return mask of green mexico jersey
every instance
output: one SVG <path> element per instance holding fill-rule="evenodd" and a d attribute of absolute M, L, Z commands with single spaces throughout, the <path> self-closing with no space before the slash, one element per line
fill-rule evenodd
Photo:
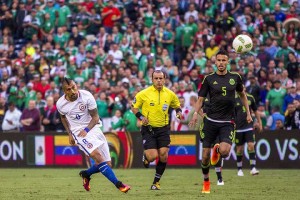
<path fill-rule="evenodd" d="M 145 13 L 144 18 L 144 24 L 146 27 L 151 28 L 153 26 L 153 22 L 154 16 L 153 18 L 153 13 L 147 13 L 149 12 Z"/>
<path fill-rule="evenodd" d="M 194 37 L 197 31 L 197 26 L 194 22 L 193 24 L 186 24 L 182 30 L 182 46 L 187 47 L 191 46 L 193 42 Z"/>
<path fill-rule="evenodd" d="M 284 98 L 286 94 L 286 90 L 282 88 L 278 89 L 280 90 L 272 89 L 270 90 L 267 95 L 266 99 L 270 102 L 270 106 L 273 107 L 277 106 L 279 107 L 281 112 L 284 112 L 282 111 L 282 107 L 284 100 Z"/>
<path fill-rule="evenodd" d="M 67 43 L 69 39 L 68 35 L 64 34 L 60 35 L 55 35 L 54 38 L 55 43 L 58 43 L 59 44 L 61 48 L 65 48 L 64 47 Z"/>
<path fill-rule="evenodd" d="M 24 32 L 23 33 L 25 37 L 26 38 L 31 40 L 31 39 L 34 34 L 38 34 L 38 30 L 30 26 L 26 26 L 28 27 L 24 28 Z M 38 18 L 36 17 L 32 19 L 31 22 L 33 25 L 38 26 L 38 29 L 41 25 L 41 24 Z"/>
<path fill-rule="evenodd" d="M 96 100 L 96 102 L 97 106 L 98 114 L 101 118 L 105 118 L 110 117 L 110 115 L 108 111 L 108 103 L 106 101 L 98 100 L 100 99 Z"/>
<path fill-rule="evenodd" d="M 68 17 L 71 17 L 71 12 L 69 7 L 65 5 L 63 6 L 58 10 L 59 14 L 58 21 L 58 27 L 61 27 L 67 25 L 67 21 Z"/>
<path fill-rule="evenodd" d="M 54 23 L 50 20 L 46 20 L 48 21 L 44 21 L 44 23 L 43 23 L 41 28 L 42 28 L 44 32 L 49 33 L 54 27 Z"/>
<path fill-rule="evenodd" d="M 54 23 L 55 23 L 56 17 L 56 15 L 57 9 L 53 7 L 45 7 L 45 9 L 44 9 L 46 13 L 49 13 L 51 22 Z"/>

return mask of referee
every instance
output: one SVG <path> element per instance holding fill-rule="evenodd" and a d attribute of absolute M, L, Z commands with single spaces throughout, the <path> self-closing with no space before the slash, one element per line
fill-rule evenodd
<path fill-rule="evenodd" d="M 141 131 L 143 142 L 144 151 L 143 162 L 145 167 L 148 168 L 149 167 L 149 163 L 153 161 L 158 157 L 158 162 L 156 166 L 156 172 L 153 183 L 150 189 L 153 190 L 160 190 L 160 186 L 159 181 L 165 170 L 167 162 L 170 142 L 170 135 L 169 116 L 168 111 L 170 107 L 176 110 L 177 117 L 181 120 L 182 113 L 179 100 L 175 93 L 170 90 L 164 86 L 166 76 L 164 72 L 160 70 L 157 70 L 152 73 L 152 79 L 153 85 L 137 93 L 132 104 L 132 110 L 138 119 L 140 119 L 142 124 Z"/>

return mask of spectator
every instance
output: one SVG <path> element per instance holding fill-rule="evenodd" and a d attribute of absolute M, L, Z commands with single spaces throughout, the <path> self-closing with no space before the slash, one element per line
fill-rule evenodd
<path fill-rule="evenodd" d="M 24 109 L 22 113 L 21 118 L 20 118 L 22 126 L 23 126 L 22 131 L 40 131 L 40 113 L 38 109 L 36 108 L 36 104 L 34 100 L 30 100 L 28 106 L 28 108 Z"/>
<path fill-rule="evenodd" d="M 12 102 L 10 102 L 8 106 L 8 110 L 5 113 L 4 118 L 2 124 L 2 128 L 3 132 L 19 131 L 20 125 L 21 125 L 20 123 L 21 111 L 16 108 L 14 103 Z"/>
<path fill-rule="evenodd" d="M 284 128 L 287 130 L 299 129 L 297 125 L 296 126 L 295 117 L 295 113 L 296 109 L 295 104 L 291 103 L 289 103 L 287 107 L 287 110 L 285 116 L 284 124 Z"/>
<path fill-rule="evenodd" d="M 28 15 L 25 17 L 22 25 L 24 29 L 24 31 L 23 33 L 25 38 L 29 40 L 31 39 L 34 34 L 37 34 L 41 25 L 41 21 L 40 23 L 39 18 L 36 17 L 37 10 L 36 9 L 32 9 L 30 15 Z"/>
<path fill-rule="evenodd" d="M 140 130 L 138 126 L 139 121 L 138 121 L 136 117 L 131 110 L 132 109 L 126 109 L 128 110 L 124 113 L 123 118 L 123 122 L 125 127 L 125 131 L 132 132 L 138 132 Z M 127 102 L 129 103 L 130 106 L 131 104 L 131 102 Z"/>
<path fill-rule="evenodd" d="M 289 60 L 286 66 L 286 68 L 288 72 L 288 77 L 293 81 L 299 77 L 300 77 L 300 65 L 294 53 L 293 52 L 289 52 L 288 55 L 288 60 Z"/>
<path fill-rule="evenodd" d="M 37 99 L 36 95 L 36 91 L 34 90 L 33 89 L 33 83 L 31 82 L 30 81 L 27 85 L 26 97 L 25 98 L 25 107 L 27 108 L 29 104 L 30 101 L 32 100 L 36 101 Z"/>
<path fill-rule="evenodd" d="M 110 0 L 107 2 L 107 6 L 103 9 L 101 17 L 102 17 L 102 23 L 105 29 L 108 33 L 110 33 L 112 32 L 112 28 L 117 21 L 121 18 L 121 13 L 119 9 L 115 7 L 114 6 L 114 2 L 111 0 Z"/>
<path fill-rule="evenodd" d="M 186 13 L 185 11 L 184 19 L 186 23 L 189 23 L 189 20 L 191 16 L 192 16 L 195 21 L 198 21 L 198 12 L 195 8 L 195 4 L 194 3 L 190 3 L 192 4 L 189 4 L 189 9 Z"/>
<path fill-rule="evenodd" d="M 65 26 L 70 27 L 70 21 L 71 17 L 72 17 L 70 8 L 66 5 L 65 4 L 65 0 L 58 0 L 59 5 L 60 7 L 58 11 L 58 15 L 57 24 L 58 27 L 62 27 Z"/>
<path fill-rule="evenodd" d="M 284 128 L 284 121 L 280 120 L 276 120 L 276 125 L 275 130 L 283 130 Z"/>
<path fill-rule="evenodd" d="M 281 128 L 281 122 L 282 124 L 282 128 L 284 123 L 285 118 L 284 115 L 280 114 L 280 108 L 277 106 L 273 107 L 272 108 L 272 114 L 268 117 L 267 122 L 265 129 L 270 130 L 275 130 L 279 128 Z"/>
<path fill-rule="evenodd" d="M 36 95 L 36 107 L 40 112 L 41 114 L 44 109 L 46 105 L 46 101 L 44 100 L 41 92 L 37 92 Z"/>
<path fill-rule="evenodd" d="M 257 111 L 260 116 L 262 123 L 262 127 L 265 127 L 267 122 L 267 117 L 268 117 L 267 113 L 265 109 L 265 105 L 262 103 L 260 103 L 259 102 Z"/>
<path fill-rule="evenodd" d="M 98 113 L 102 120 L 103 124 L 103 130 L 104 132 L 109 130 L 110 124 L 110 116 L 109 109 L 112 104 L 113 101 L 111 97 L 107 96 L 108 95 L 104 92 L 100 92 L 99 98 L 96 100 Z"/>
<path fill-rule="evenodd" d="M 114 116 L 112 117 L 111 124 L 111 130 L 118 131 L 124 130 L 123 129 L 123 125 L 122 127 L 123 123 L 122 114 L 121 110 L 118 110 L 118 108 L 115 112 Z"/>
<path fill-rule="evenodd" d="M 198 96 L 196 95 L 192 95 L 194 96 L 190 96 L 190 106 L 191 108 L 189 114 L 188 112 L 187 123 L 188 124 L 192 118 L 195 111 L 195 107 L 198 99 Z M 198 131 L 200 130 L 200 126 L 202 122 L 200 121 L 204 119 L 201 119 L 199 116 L 197 124 L 193 127 L 192 127 L 193 129 Z"/>
<path fill-rule="evenodd" d="M 296 110 L 294 115 L 295 119 L 295 123 L 299 130 L 300 128 L 300 100 L 294 100 L 294 102 L 293 102 L 295 106 Z"/>
<path fill-rule="evenodd" d="M 54 94 L 58 94 L 59 92 L 59 90 L 56 86 L 55 82 L 53 81 L 51 81 L 50 84 L 50 88 L 46 90 L 45 95 L 46 100 L 48 98 L 46 97 L 53 96 Z"/>
<path fill-rule="evenodd" d="M 252 76 L 248 77 L 249 82 L 250 80 L 250 85 L 246 87 L 246 92 L 252 95 L 257 103 L 260 102 L 260 88 L 258 84 L 257 85 L 257 81 L 255 77 L 256 76 Z"/>
<path fill-rule="evenodd" d="M 283 106 L 284 98 L 286 94 L 286 90 L 281 87 L 281 83 L 280 80 L 276 80 L 273 82 L 274 88 L 269 91 L 266 98 L 266 108 L 267 110 L 271 110 L 275 107 L 279 107 L 281 113 L 283 113 Z"/>
<path fill-rule="evenodd" d="M 138 19 L 139 14 L 138 10 L 139 12 L 139 6 L 140 8 L 138 1 L 139 0 L 134 0 L 130 2 L 126 7 L 126 11 L 129 18 L 133 23 Z"/>
<path fill-rule="evenodd" d="M 283 112 L 286 112 L 287 107 L 291 102 L 292 104 L 295 99 L 298 100 L 300 99 L 300 95 L 298 93 L 297 95 L 296 86 L 297 85 L 293 84 L 287 88 L 287 92 L 288 91 L 284 98 L 283 107 L 282 106 Z"/>
<path fill-rule="evenodd" d="M 231 12 L 233 8 L 232 4 L 227 1 L 229 0 L 222 0 L 218 5 L 218 12 L 220 13 L 224 13 L 225 11 L 229 13 L 231 13 Z"/>
<path fill-rule="evenodd" d="M 176 112 L 177 111 L 173 110 L 171 116 L 172 114 L 171 125 L 171 131 L 184 131 L 189 130 L 188 121 L 187 122 L 189 112 L 190 112 L 189 108 L 185 107 L 185 98 L 183 97 L 179 97 L 180 107 L 182 110 L 182 118 L 180 119 L 179 120 L 176 116 Z"/>
<path fill-rule="evenodd" d="M 16 13 L 16 37 L 18 38 L 22 38 L 23 36 L 23 22 L 25 18 L 27 11 L 25 8 L 25 4 L 24 1 L 20 1 L 19 4 L 19 8 L 17 12 Z"/>
<path fill-rule="evenodd" d="M 44 131 L 55 131 L 56 129 L 57 122 L 59 121 L 56 114 L 57 110 L 55 104 L 54 106 L 54 101 L 53 97 L 50 96 L 47 98 L 46 105 L 47 106 L 43 107 L 41 114 L 42 113 L 41 117 L 42 119 L 42 124 L 44 128 Z"/>
<path fill-rule="evenodd" d="M 111 55 L 113 58 L 113 63 L 117 65 L 119 65 L 121 60 L 123 59 L 123 54 L 119 49 L 118 44 L 114 43 L 113 43 L 111 47 L 111 50 L 109 50 L 108 55 Z"/>

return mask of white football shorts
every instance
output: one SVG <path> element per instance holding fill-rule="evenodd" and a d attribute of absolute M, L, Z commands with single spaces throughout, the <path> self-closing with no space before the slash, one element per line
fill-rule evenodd
<path fill-rule="evenodd" d="M 79 131 L 73 134 L 72 134 L 76 144 L 86 155 L 90 156 L 90 155 L 94 150 L 98 148 L 100 152 L 103 157 L 105 163 L 106 162 L 111 161 L 110 153 L 109 151 L 109 147 L 106 139 L 99 126 L 96 125 L 94 128 L 89 131 L 85 137 L 78 137 Z"/>

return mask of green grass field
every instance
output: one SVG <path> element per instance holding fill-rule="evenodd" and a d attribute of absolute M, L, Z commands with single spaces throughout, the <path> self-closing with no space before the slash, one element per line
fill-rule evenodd
<path fill-rule="evenodd" d="M 251 176 L 248 170 L 244 169 L 245 177 L 236 177 L 236 170 L 224 170 L 223 174 L 225 186 L 216 186 L 216 176 L 213 168 L 210 173 L 211 179 L 211 194 L 201 194 L 200 190 L 202 186 L 202 176 L 201 169 L 167 169 L 161 181 L 161 191 L 153 191 L 149 190 L 151 184 L 153 179 L 154 169 L 141 169 L 115 170 L 116 175 L 124 182 L 132 186 L 132 189 L 126 195 L 120 192 L 108 181 L 101 174 L 93 175 L 91 182 L 91 191 L 87 192 L 83 189 L 81 179 L 78 175 L 79 169 L 0 169 L 0 200 L 18 199 L 22 200 L 33 199 L 57 199 L 74 200 L 85 199 L 89 200 L 96 199 L 114 200 L 115 199 L 124 199 L 128 200 L 135 199 L 147 200 L 178 199 L 222 199 L 226 200 L 237 199 L 249 199 L 262 200 L 271 199 L 273 200 L 285 198 L 287 200 L 300 199 L 300 192 L 299 185 L 300 177 L 299 170 L 261 170 L 261 174 L 257 176 Z"/>

